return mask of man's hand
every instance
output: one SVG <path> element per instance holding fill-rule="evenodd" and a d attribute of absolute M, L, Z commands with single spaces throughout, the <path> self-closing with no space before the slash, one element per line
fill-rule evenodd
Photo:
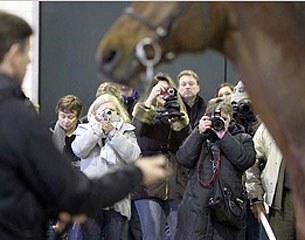
<path fill-rule="evenodd" d="M 60 212 L 58 217 L 59 221 L 64 222 L 62 223 L 67 223 L 72 222 L 79 223 L 79 224 L 83 223 L 87 220 L 87 216 L 85 214 L 73 215 L 70 214 L 66 212 Z"/>
<path fill-rule="evenodd" d="M 162 180 L 166 179 L 172 172 L 172 169 L 169 167 L 165 156 L 161 155 L 159 156 L 149 157 L 145 157 L 141 158 L 135 162 L 135 166 L 139 167 L 141 170 L 143 174 L 143 184 L 146 185 L 150 185 Z"/>
<path fill-rule="evenodd" d="M 265 213 L 265 209 L 263 201 L 257 201 L 259 202 L 255 202 L 251 207 L 252 212 L 258 221 L 260 222 L 260 217 L 259 217 L 261 212 Z"/>

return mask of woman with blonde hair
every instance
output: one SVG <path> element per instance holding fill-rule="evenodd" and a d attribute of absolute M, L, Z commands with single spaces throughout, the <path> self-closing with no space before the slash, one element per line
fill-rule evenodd
<path fill-rule="evenodd" d="M 72 145 L 73 150 L 76 155 L 81 158 L 81 171 L 90 178 L 97 178 L 109 172 L 117 169 L 136 160 L 140 156 L 140 151 L 134 131 L 135 127 L 129 123 L 130 119 L 125 109 L 117 98 L 108 94 L 103 94 L 95 99 L 88 111 L 88 123 L 84 124 L 80 124 L 76 130 L 76 138 Z M 95 219 L 89 219 L 81 226 L 81 230 L 83 239 L 100 239 L 103 234 L 106 239 L 118 240 L 122 238 L 125 225 L 131 216 L 130 203 L 130 196 L 111 206 L 96 213 Z"/>

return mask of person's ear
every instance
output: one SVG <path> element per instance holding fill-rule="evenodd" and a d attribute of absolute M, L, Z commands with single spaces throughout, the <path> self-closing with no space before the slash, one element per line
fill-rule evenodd
<path fill-rule="evenodd" d="M 3 60 L 1 62 L 1 67 L 0 67 L 3 72 L 10 76 L 14 76 L 15 72 L 15 68 L 17 60 L 18 53 L 20 52 L 21 48 L 20 44 L 14 43 L 6 53 L 4 56 Z"/>
<path fill-rule="evenodd" d="M 20 52 L 21 50 L 21 45 L 18 43 L 16 43 L 12 45 L 9 50 L 6 54 L 6 57 L 8 61 L 13 61 Z"/>

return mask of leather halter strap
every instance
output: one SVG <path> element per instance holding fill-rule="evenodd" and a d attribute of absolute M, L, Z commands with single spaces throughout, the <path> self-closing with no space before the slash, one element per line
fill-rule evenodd
<path fill-rule="evenodd" d="M 160 25 L 158 25 L 154 23 L 146 17 L 140 13 L 135 11 L 132 7 L 128 7 L 124 10 L 124 14 L 130 15 L 132 17 L 153 31 L 154 31 L 158 38 L 164 38 L 167 36 L 175 22 L 178 18 L 183 9 L 183 3 L 178 3 L 178 5 L 174 10 L 168 17 L 164 23 Z"/>

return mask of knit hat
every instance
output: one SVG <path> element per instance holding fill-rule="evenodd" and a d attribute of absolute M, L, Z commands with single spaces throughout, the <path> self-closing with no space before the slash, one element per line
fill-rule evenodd
<path fill-rule="evenodd" d="M 243 83 L 241 82 L 243 81 L 239 81 L 235 86 L 233 92 L 231 96 L 231 103 L 235 102 L 237 103 L 243 100 L 249 100 L 249 97 L 245 89 L 245 87 Z"/>

